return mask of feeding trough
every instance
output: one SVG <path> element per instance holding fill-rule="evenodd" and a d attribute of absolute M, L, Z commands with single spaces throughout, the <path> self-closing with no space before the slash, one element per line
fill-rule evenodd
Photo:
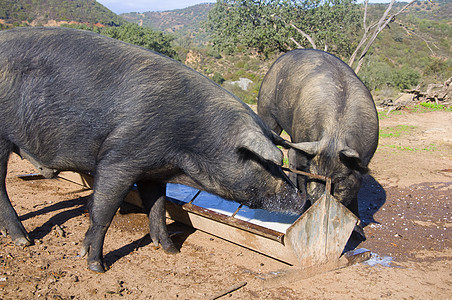
<path fill-rule="evenodd" d="M 325 193 L 305 212 L 300 216 L 265 211 L 260 209 L 252 209 L 191 187 L 178 184 L 167 184 L 166 200 L 167 217 L 200 230 L 298 267 L 302 269 L 316 270 L 322 272 L 343 267 L 369 258 L 371 253 L 367 252 L 357 254 L 343 253 L 347 242 L 355 226 L 360 221 L 357 217 L 331 195 L 331 179 L 326 177 L 287 169 L 292 172 L 326 181 Z M 88 188 L 92 188 L 93 178 L 89 175 L 70 172 L 60 172 L 58 178 L 70 181 Z M 133 189 L 126 198 L 126 202 L 142 207 L 141 200 L 137 191 Z M 18 176 L 24 179 L 31 178 L 36 179 L 38 175 L 31 174 Z"/>

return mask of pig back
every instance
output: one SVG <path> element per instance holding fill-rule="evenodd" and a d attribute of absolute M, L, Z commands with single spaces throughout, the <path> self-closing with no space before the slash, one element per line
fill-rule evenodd
<path fill-rule="evenodd" d="M 160 150 L 175 140 L 189 136 L 198 127 L 213 127 L 212 123 L 227 124 L 216 119 L 236 114 L 229 111 L 245 110 L 244 105 L 231 95 L 220 91 L 218 87 L 206 78 L 176 61 L 151 51 L 89 32 L 59 28 L 29 28 L 0 31 L 0 90 L 0 108 L 1 134 L 7 136 L 16 146 L 40 160 L 45 165 L 53 168 L 92 170 L 100 157 L 115 147 L 122 147 L 122 151 L 130 155 L 149 156 L 152 147 L 144 146 L 147 142 L 158 146 Z M 222 106 L 227 107 L 222 115 L 214 118 L 203 118 L 202 114 L 211 113 Z M 156 161 L 163 158 L 161 154 L 154 156 Z M 180 133 L 182 127 L 186 129 L 183 137 Z"/>
<path fill-rule="evenodd" d="M 244 103 L 202 75 L 174 60 L 149 50 L 85 31 L 60 28 L 20 28 L 0 32 L 0 90 L 0 110 L 1 134 L 6 136 L 19 148 L 44 165 L 54 169 L 93 170 L 100 159 L 106 155 L 116 155 L 118 160 L 147 157 L 148 163 L 164 164 L 179 155 L 181 151 L 210 155 L 234 144 L 241 133 L 247 130 L 270 136 L 268 128 Z"/>
<path fill-rule="evenodd" d="M 277 59 L 266 75 L 259 92 L 258 109 L 259 115 L 273 127 L 277 124 L 289 134 L 294 142 L 318 141 L 326 137 L 334 138 L 338 136 L 349 139 L 351 143 L 361 143 L 355 148 L 362 148 L 369 138 L 375 140 L 378 136 L 378 121 L 374 103 L 368 90 L 349 66 L 334 56 L 323 51 L 303 49 L 291 51 Z"/>

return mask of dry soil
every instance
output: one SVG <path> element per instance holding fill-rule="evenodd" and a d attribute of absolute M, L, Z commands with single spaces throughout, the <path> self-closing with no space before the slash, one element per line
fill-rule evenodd
<path fill-rule="evenodd" d="M 14 246 L 8 237 L 0 237 L 0 299 L 7 299 L 120 299 L 210 299 L 235 286 L 242 286 L 223 297 L 229 299 L 452 299 L 452 113 L 443 111 L 422 113 L 403 111 L 392 113 L 380 122 L 382 134 L 378 149 L 370 165 L 372 172 L 365 178 L 360 194 L 360 208 L 368 239 L 356 247 L 370 249 L 374 254 L 374 266 L 363 263 L 302 279 L 294 267 L 205 233 L 177 223 L 168 222 L 174 241 L 181 251 L 179 255 L 168 255 L 152 245 L 147 232 L 147 218 L 141 213 L 117 214 L 107 234 L 104 250 L 105 258 L 110 268 L 105 274 L 96 274 L 86 269 L 86 259 L 77 257 L 81 242 L 90 222 L 85 205 L 90 193 L 73 184 L 60 180 L 42 180 L 22 181 L 17 175 L 36 172 L 29 163 L 14 155 L 10 158 L 7 181 L 7 188 L 14 207 L 36 244 L 22 249 Z M 277 284 L 265 280 L 268 276 L 285 270 L 291 276 L 281 277 Z"/>

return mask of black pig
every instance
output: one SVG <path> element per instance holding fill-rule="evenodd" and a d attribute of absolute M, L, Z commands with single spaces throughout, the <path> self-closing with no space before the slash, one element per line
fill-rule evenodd
<path fill-rule="evenodd" d="M 178 252 L 168 235 L 165 223 L 164 200 L 166 182 L 186 183 L 223 197 L 256 208 L 297 213 L 302 212 L 305 201 L 281 171 L 282 153 L 273 142 L 274 135 L 261 119 L 241 101 L 205 77 L 176 61 L 148 50 L 89 32 L 59 28 L 25 28 L 0 31 L 0 228 L 3 233 L 8 232 L 16 245 L 29 246 L 30 240 L 7 196 L 5 185 L 7 162 L 10 152 L 15 152 L 31 161 L 41 169 L 44 175 L 51 176 L 62 170 L 93 173 L 95 177 L 93 199 L 89 209 L 91 223 L 84 240 L 82 254 L 88 254 L 88 266 L 92 271 L 103 272 L 102 248 L 105 234 L 116 211 L 133 184 L 136 183 L 144 204 L 149 212 L 151 238 L 169 252 Z"/>
<path fill-rule="evenodd" d="M 378 119 L 376 109 L 371 94 L 349 66 L 336 57 L 323 51 L 308 49 L 301 49 L 286 53 L 276 60 L 266 75 L 260 89 L 258 99 L 258 113 L 275 132 L 279 134 L 284 130 L 290 135 L 298 150 L 289 149 L 289 162 L 292 167 L 300 170 L 331 177 L 333 185 L 333 195 L 359 217 L 357 195 L 360 188 L 362 174 L 368 172 L 368 165 L 377 147 L 378 139 Z M 306 192 L 310 202 L 317 200 L 325 190 L 324 183 L 300 175 L 291 178 L 296 182 L 300 191 Z M 363 234 L 362 229 L 356 228 Z"/>

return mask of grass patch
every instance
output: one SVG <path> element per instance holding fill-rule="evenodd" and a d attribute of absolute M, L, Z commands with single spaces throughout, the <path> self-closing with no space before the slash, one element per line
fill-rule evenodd
<path fill-rule="evenodd" d="M 432 143 L 427 147 L 422 149 L 422 150 L 427 151 L 433 151 L 437 150 L 436 144 Z"/>
<path fill-rule="evenodd" d="M 438 104 L 434 102 L 423 102 L 414 106 L 414 111 L 417 112 L 423 113 L 423 112 L 442 111 L 452 111 L 452 107 L 447 107 L 441 104 Z"/>
<path fill-rule="evenodd" d="M 289 161 L 287 157 L 284 157 L 283 160 L 283 166 L 285 167 L 289 167 Z"/>
<path fill-rule="evenodd" d="M 400 115 L 403 113 L 400 111 L 393 111 L 387 112 L 389 111 L 378 111 L 378 119 L 381 120 L 385 119 L 390 117 L 390 115 Z"/>
<path fill-rule="evenodd" d="M 421 149 L 412 147 L 406 147 L 398 145 L 385 145 L 385 147 L 403 151 L 414 151 L 412 152 L 421 151 L 436 151 L 437 149 L 437 148 L 436 144 L 432 143 L 433 144 L 429 144 L 429 146 Z"/>
<path fill-rule="evenodd" d="M 409 147 L 405 147 L 397 145 L 387 145 L 387 147 L 398 150 L 405 151 L 417 151 L 420 149 Z"/>
<path fill-rule="evenodd" d="M 389 117 L 388 113 L 384 111 L 379 111 L 378 114 L 378 119 L 380 120 L 385 119 Z"/>
<path fill-rule="evenodd" d="M 403 125 L 396 125 L 398 126 L 391 127 L 387 127 L 380 129 L 380 133 L 379 134 L 380 138 L 388 138 L 399 137 L 403 134 L 405 134 L 409 133 L 415 129 L 416 128 L 415 126 Z"/>

